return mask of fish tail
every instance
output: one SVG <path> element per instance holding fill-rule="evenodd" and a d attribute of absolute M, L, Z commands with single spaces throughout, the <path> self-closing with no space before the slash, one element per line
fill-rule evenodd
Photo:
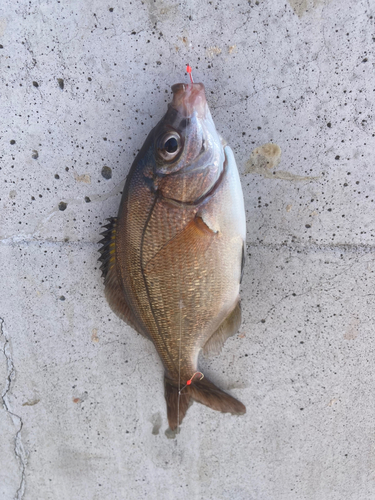
<path fill-rule="evenodd" d="M 239 401 L 220 389 L 205 377 L 201 380 L 194 380 L 189 386 L 185 386 L 179 393 L 176 383 L 165 377 L 165 396 L 167 404 L 167 409 L 169 425 L 172 430 L 175 430 L 182 421 L 189 406 L 190 398 L 214 410 L 237 415 L 246 413 L 246 407 Z M 180 400 L 178 400 L 180 394 Z"/>
<path fill-rule="evenodd" d="M 172 380 L 165 376 L 164 382 L 165 390 L 165 397 L 167 405 L 167 414 L 169 426 L 171 430 L 176 430 L 181 423 L 186 413 L 189 406 L 190 400 L 190 394 L 186 391 L 180 391 L 178 387 L 178 382 Z"/>

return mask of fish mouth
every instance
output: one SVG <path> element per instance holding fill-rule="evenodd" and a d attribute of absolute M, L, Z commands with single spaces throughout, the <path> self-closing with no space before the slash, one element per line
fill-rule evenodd
<path fill-rule="evenodd" d="M 201 83 L 186 84 L 184 83 L 179 83 L 172 86 L 173 98 L 171 105 L 174 108 L 185 117 L 191 117 L 196 111 L 198 118 L 205 118 L 208 110 L 205 93 L 205 86 Z"/>

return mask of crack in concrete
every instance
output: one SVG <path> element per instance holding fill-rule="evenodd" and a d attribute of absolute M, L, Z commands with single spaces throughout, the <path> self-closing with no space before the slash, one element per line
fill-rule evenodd
<path fill-rule="evenodd" d="M 6 335 L 4 327 L 4 320 L 0 317 L 0 338 L 3 337 L 4 341 L 2 348 L 2 351 L 6 360 L 7 366 L 7 374 L 4 389 L 1 396 L 4 409 L 10 416 L 14 425 L 17 430 L 14 440 L 14 451 L 21 473 L 20 483 L 15 495 L 14 500 L 22 500 L 24 496 L 26 483 L 25 480 L 25 474 L 27 462 L 27 454 L 23 445 L 21 433 L 23 426 L 23 421 L 20 416 L 11 411 L 8 396 L 11 389 L 12 382 L 15 376 L 15 368 L 11 354 L 9 337 Z"/>

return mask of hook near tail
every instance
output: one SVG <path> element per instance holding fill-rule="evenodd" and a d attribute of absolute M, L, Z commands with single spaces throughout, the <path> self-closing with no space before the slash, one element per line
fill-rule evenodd
<path fill-rule="evenodd" d="M 239 401 L 217 387 L 206 378 L 195 380 L 189 385 L 186 386 L 183 391 L 179 391 L 178 386 L 178 381 L 174 381 L 165 376 L 165 397 L 167 405 L 168 422 L 171 430 L 175 430 L 182 421 L 188 409 L 189 405 L 191 399 L 207 406 L 214 410 L 220 411 L 224 413 L 241 414 L 246 413 L 246 407 Z"/>

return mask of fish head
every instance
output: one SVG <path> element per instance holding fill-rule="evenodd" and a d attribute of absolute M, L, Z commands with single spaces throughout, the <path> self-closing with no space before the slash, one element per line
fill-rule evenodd
<path fill-rule="evenodd" d="M 217 132 L 206 100 L 205 89 L 203 83 L 186 84 L 180 83 L 172 86 L 173 98 L 164 117 L 154 129 L 153 154 L 154 160 L 153 176 L 159 190 L 163 196 L 180 201 L 186 201 L 191 202 L 201 197 L 210 190 L 220 175 L 224 161 L 224 153 L 222 140 Z"/>

